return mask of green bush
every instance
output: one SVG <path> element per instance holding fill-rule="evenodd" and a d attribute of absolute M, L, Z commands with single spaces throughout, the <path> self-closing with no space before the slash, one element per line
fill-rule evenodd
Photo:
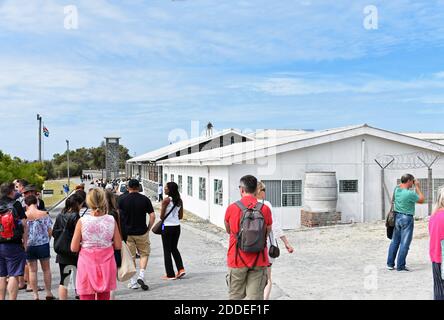
<path fill-rule="evenodd" d="M 6 182 L 11 182 L 15 179 L 24 179 L 40 188 L 41 188 L 46 178 L 46 172 L 42 163 L 36 162 L 31 162 L 23 161 L 18 158 L 12 158 L 8 155 L 0 151 L 0 184 Z"/>

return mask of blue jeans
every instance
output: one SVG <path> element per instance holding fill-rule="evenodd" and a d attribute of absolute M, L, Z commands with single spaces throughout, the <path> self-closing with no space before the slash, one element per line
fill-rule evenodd
<path fill-rule="evenodd" d="M 397 264 L 397 270 L 401 270 L 405 269 L 406 265 L 406 259 L 410 246 L 413 236 L 414 224 L 414 220 L 413 216 L 401 214 L 397 213 L 395 219 L 395 227 L 393 236 L 392 241 L 390 245 L 388 256 L 387 265 L 394 268 L 396 256 L 398 255 Z M 399 248 L 399 254 L 397 253 Z"/>

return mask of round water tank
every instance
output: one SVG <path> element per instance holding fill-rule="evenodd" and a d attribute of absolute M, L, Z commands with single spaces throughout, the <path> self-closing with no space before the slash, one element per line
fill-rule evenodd
<path fill-rule="evenodd" d="M 336 172 L 307 172 L 305 177 L 304 192 L 304 210 L 311 212 L 335 212 L 337 207 L 338 191 L 336 176 Z"/>

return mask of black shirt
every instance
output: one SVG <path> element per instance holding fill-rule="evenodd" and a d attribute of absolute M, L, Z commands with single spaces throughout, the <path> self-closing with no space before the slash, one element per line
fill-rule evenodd
<path fill-rule="evenodd" d="M 60 213 L 57 217 L 55 223 L 53 227 L 53 231 L 52 235 L 53 235 L 55 241 L 61 236 L 65 228 L 67 232 L 69 232 L 70 237 L 69 237 L 69 242 L 70 244 L 75 231 L 76 225 L 80 217 L 79 213 Z M 74 253 L 68 255 L 63 255 L 57 254 L 56 259 L 56 263 L 64 264 L 69 265 L 77 265 L 78 258 L 78 254 Z"/>
<path fill-rule="evenodd" d="M 148 227 L 146 221 L 147 218 L 146 215 L 154 212 L 154 210 L 151 201 L 145 196 L 136 192 L 134 193 L 129 193 L 121 196 L 118 202 L 121 218 L 122 228 L 127 235 L 135 235 L 133 236 L 143 235 L 148 232 Z"/>

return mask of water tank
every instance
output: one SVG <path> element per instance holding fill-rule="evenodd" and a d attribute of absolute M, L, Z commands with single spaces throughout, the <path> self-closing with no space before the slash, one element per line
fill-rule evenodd
<path fill-rule="evenodd" d="M 338 193 L 337 181 L 335 172 L 307 172 L 305 177 L 304 192 L 304 210 L 311 212 L 336 212 Z"/>

